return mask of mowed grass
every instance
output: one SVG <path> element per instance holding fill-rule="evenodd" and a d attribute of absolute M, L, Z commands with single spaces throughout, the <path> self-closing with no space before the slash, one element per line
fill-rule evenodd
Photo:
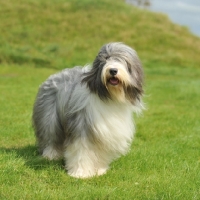
<path fill-rule="evenodd" d="M 77 1 L 55 0 L 43 1 L 23 0 L 13 1 L 0 1 L 0 89 L 1 93 L 0 98 L 0 199 L 101 199 L 171 199 L 200 199 L 200 108 L 200 39 L 190 34 L 187 29 L 172 24 L 166 17 L 161 15 L 139 10 L 121 1 L 115 1 L 101 0 L 97 2 L 89 0 Z M 145 95 L 144 100 L 148 109 L 139 117 L 134 116 L 137 129 L 136 135 L 129 153 L 111 164 L 110 169 L 106 175 L 85 180 L 73 179 L 66 174 L 63 161 L 48 161 L 40 157 L 37 152 L 34 134 L 31 124 L 32 107 L 39 86 L 47 77 L 63 68 L 91 63 L 102 45 L 111 41 L 122 41 L 136 49 L 144 65 L 145 77 Z"/>

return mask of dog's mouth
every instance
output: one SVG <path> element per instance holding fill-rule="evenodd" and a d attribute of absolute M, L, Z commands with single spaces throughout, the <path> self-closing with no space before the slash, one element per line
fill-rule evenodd
<path fill-rule="evenodd" d="M 114 86 L 119 84 L 119 79 L 114 77 L 110 78 L 108 81 L 111 85 L 115 85 Z"/>

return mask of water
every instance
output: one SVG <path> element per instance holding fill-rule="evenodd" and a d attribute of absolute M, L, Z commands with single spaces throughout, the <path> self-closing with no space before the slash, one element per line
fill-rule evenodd
<path fill-rule="evenodd" d="M 145 7 L 152 11 L 166 13 L 172 21 L 176 23 L 181 25 L 186 26 L 190 29 L 192 33 L 198 36 L 200 36 L 200 0 L 126 0 L 127 3 L 131 3 L 140 7 Z"/>

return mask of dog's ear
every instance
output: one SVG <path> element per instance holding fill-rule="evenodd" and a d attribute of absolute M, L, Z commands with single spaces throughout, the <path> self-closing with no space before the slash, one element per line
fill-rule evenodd
<path fill-rule="evenodd" d="M 93 63 L 92 69 L 88 72 L 84 73 L 83 76 L 82 83 L 86 83 L 91 92 L 95 93 L 96 95 L 97 93 L 100 98 L 100 99 L 104 100 L 106 99 L 110 99 L 110 95 L 107 89 L 103 83 L 102 84 L 101 76 L 102 70 L 106 62 L 106 61 L 103 60 L 103 61 L 99 59 L 99 56 L 97 56 Z"/>
<path fill-rule="evenodd" d="M 137 100 L 141 101 L 141 98 L 144 92 L 143 89 L 143 71 L 141 63 L 138 57 L 136 56 L 134 56 L 134 58 L 131 62 L 127 62 L 127 66 L 132 80 L 132 84 L 130 85 L 126 88 L 124 88 L 126 92 L 126 93 L 127 100 L 128 98 L 133 105 L 136 99 Z"/>
<path fill-rule="evenodd" d="M 135 59 L 134 60 L 134 61 L 131 67 L 133 70 L 132 69 L 131 76 L 132 76 L 134 81 L 134 85 L 137 89 L 138 90 L 142 93 L 143 93 L 143 87 L 144 75 L 142 65 L 138 57 Z"/>
<path fill-rule="evenodd" d="M 129 85 L 128 87 L 124 88 L 125 94 L 126 94 L 126 98 L 134 105 L 136 101 L 137 101 L 141 102 L 141 98 L 143 93 L 143 90 L 141 90 L 133 86 L 131 86 Z"/>

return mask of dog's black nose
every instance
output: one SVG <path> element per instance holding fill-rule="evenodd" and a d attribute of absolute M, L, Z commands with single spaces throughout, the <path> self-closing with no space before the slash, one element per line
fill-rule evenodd
<path fill-rule="evenodd" d="M 118 71 L 118 69 L 116 68 L 111 68 L 109 71 L 112 76 L 116 75 Z"/>

